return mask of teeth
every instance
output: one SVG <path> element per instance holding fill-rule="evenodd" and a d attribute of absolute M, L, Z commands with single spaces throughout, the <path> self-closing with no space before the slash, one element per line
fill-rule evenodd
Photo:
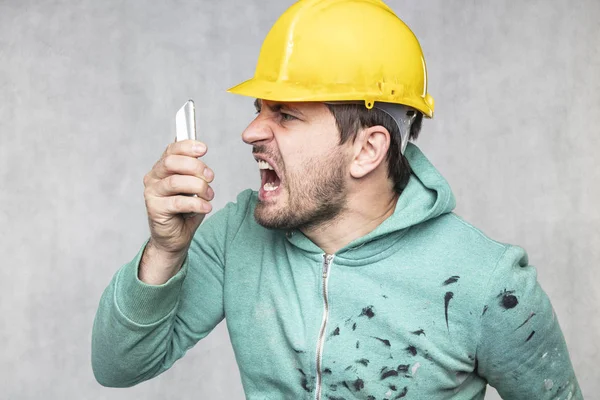
<path fill-rule="evenodd" d="M 266 191 L 272 191 L 276 190 L 279 186 L 275 186 L 270 182 L 268 182 L 264 184 L 263 189 Z"/>
<path fill-rule="evenodd" d="M 269 166 L 271 165 L 265 161 L 261 160 L 258 160 L 258 163 L 259 169 L 265 169 L 274 170 L 273 167 Z"/>

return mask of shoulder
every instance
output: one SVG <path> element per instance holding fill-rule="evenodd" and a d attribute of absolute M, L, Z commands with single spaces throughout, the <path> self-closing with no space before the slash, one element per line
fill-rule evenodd
<path fill-rule="evenodd" d="M 246 189 L 238 194 L 236 199 L 234 202 L 230 202 L 226 204 L 225 208 L 235 209 L 236 211 L 240 212 L 240 211 L 245 213 L 249 210 L 253 210 L 258 200 L 257 196 L 257 192 L 251 189 Z"/>
<path fill-rule="evenodd" d="M 257 196 L 256 192 L 250 189 L 246 189 L 238 194 L 236 200 L 228 202 L 220 209 L 213 214 L 207 217 L 205 223 L 221 223 L 225 222 L 230 223 L 241 222 L 248 214 L 253 212 L 255 206 L 257 201 Z"/>
<path fill-rule="evenodd" d="M 493 268 L 502 257 L 514 246 L 492 239 L 481 230 L 472 225 L 454 213 L 448 213 L 413 227 L 410 235 L 413 239 L 413 244 L 424 251 L 442 254 L 447 262 L 454 263 L 459 263 L 466 266 L 471 265 L 477 269 L 486 269 Z"/>
<path fill-rule="evenodd" d="M 223 207 L 207 217 L 202 223 L 198 229 L 195 236 L 215 235 L 222 238 L 224 237 L 230 240 L 236 235 L 242 225 L 250 221 L 250 223 L 254 220 L 253 215 L 257 200 L 257 193 L 250 189 L 246 189 L 238 194 L 236 200 L 226 203 Z"/>
<path fill-rule="evenodd" d="M 492 261 L 491 265 L 495 270 L 504 268 L 509 270 L 515 267 L 523 267 L 528 265 L 528 256 L 525 250 L 519 246 L 498 241 L 491 238 L 481 230 L 469 223 L 459 216 L 454 213 L 449 213 L 447 216 L 449 225 L 454 227 L 452 233 L 456 234 L 456 238 L 465 244 L 460 248 L 464 251 L 468 251 L 471 254 L 488 254 L 492 256 Z"/>
<path fill-rule="evenodd" d="M 437 274 L 445 273 L 450 282 L 460 278 L 461 288 L 479 306 L 484 307 L 483 303 L 489 296 L 497 296 L 509 282 L 524 279 L 530 282 L 536 279 L 536 269 L 528 265 L 527 253 L 522 247 L 496 241 L 454 213 L 448 213 L 412 228 L 411 238 L 409 244 L 411 251 L 416 257 L 426 260 L 421 264 L 424 268 L 432 270 Z"/>

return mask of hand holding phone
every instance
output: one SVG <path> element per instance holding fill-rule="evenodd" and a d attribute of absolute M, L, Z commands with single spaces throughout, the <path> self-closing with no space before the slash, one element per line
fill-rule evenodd
<path fill-rule="evenodd" d="M 196 230 L 206 216 L 212 209 L 211 202 L 214 198 L 214 192 L 210 186 L 215 174 L 204 162 L 202 158 L 207 151 L 206 145 L 196 140 L 195 118 L 193 101 L 189 100 L 176 114 L 176 135 L 175 142 L 168 145 L 161 157 L 144 177 L 144 197 L 147 211 L 151 237 L 143 257 L 140 263 L 139 278 L 148 284 L 162 284 L 172 277 L 179 269 Z"/>

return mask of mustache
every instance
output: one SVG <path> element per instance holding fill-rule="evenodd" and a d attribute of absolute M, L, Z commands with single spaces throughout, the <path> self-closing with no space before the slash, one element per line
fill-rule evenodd
<path fill-rule="evenodd" d="M 253 145 L 252 150 L 252 154 L 261 154 L 266 156 L 270 158 L 273 162 L 273 166 L 278 168 L 280 174 L 285 175 L 286 169 L 280 158 L 279 154 L 269 150 L 266 145 Z"/>
<path fill-rule="evenodd" d="M 275 161 L 279 161 L 279 159 L 278 155 L 274 153 L 267 148 L 267 146 L 261 145 L 253 145 L 252 149 L 252 153 L 255 154 L 263 154 L 268 156 L 274 160 Z"/>

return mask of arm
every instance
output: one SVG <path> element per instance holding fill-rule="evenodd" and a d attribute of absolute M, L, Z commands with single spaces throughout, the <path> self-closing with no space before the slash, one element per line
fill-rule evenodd
<path fill-rule="evenodd" d="M 152 285 L 142 282 L 138 275 L 139 266 L 146 246 L 141 249 L 135 258 L 120 269 L 102 295 L 94 323 L 92 335 L 92 366 L 96 380 L 104 386 L 129 387 L 158 375 L 166 370 L 199 340 L 205 337 L 224 318 L 223 303 L 224 254 L 229 235 L 238 229 L 230 224 L 236 219 L 239 226 L 245 210 L 232 202 L 207 220 L 197 229 L 181 269 L 164 284 Z"/>
<path fill-rule="evenodd" d="M 568 350 L 557 318 L 548 297 L 537 282 L 537 273 L 534 267 L 530 266 L 525 251 L 520 248 L 510 246 L 499 261 L 487 285 L 484 312 L 481 318 L 481 336 L 477 352 L 478 373 L 492 385 L 504 399 L 520 400 L 541 399 L 583 399 L 569 356 Z"/>

